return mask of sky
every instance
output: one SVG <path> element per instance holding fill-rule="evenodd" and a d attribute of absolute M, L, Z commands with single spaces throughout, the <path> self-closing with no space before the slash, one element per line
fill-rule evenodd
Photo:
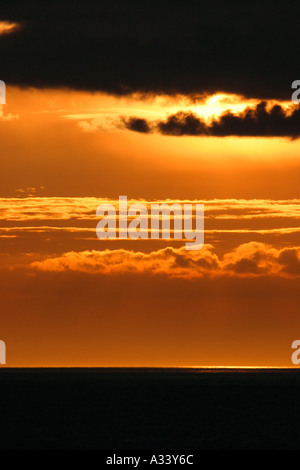
<path fill-rule="evenodd" d="M 296 59 L 300 33 L 296 23 L 299 7 L 273 4 L 225 7 L 223 2 L 129 2 L 49 2 L 2 2 L 0 14 L 0 79 L 6 83 L 6 104 L 0 104 L 0 288 L 1 294 L 0 337 L 7 345 L 7 367 L 97 366 L 186 367 L 196 366 L 291 366 L 291 343 L 299 338 L 300 238 L 300 188 L 300 106 L 291 100 L 293 80 L 300 78 Z M 117 206 L 119 195 L 128 195 L 128 204 L 177 203 L 205 204 L 204 246 L 200 250 L 187 251 L 182 240 L 101 240 L 96 236 L 97 207 L 104 202 Z"/>

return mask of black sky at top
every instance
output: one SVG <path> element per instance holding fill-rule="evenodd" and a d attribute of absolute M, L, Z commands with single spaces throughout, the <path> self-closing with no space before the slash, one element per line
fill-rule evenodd
<path fill-rule="evenodd" d="M 190 95 L 220 91 L 264 99 L 291 99 L 291 82 L 300 78 L 300 3 L 253 1 L 249 2 L 227 1 L 150 1 L 77 1 L 63 0 L 46 1 L 37 0 L 19 1 L 1 0 L 0 19 L 21 22 L 23 27 L 14 34 L 0 36 L 0 77 L 9 85 L 43 87 L 66 87 L 79 90 L 100 91 L 121 95 L 133 92 L 152 93 L 182 93 Z"/>

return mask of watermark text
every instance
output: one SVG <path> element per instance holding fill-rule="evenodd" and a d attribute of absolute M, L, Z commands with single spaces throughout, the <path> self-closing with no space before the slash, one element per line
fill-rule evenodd
<path fill-rule="evenodd" d="M 113 204 L 105 203 L 98 206 L 96 215 L 102 218 L 97 224 L 96 233 L 99 239 L 103 240 L 112 239 L 127 239 L 138 240 L 136 239 L 186 240 L 185 245 L 187 250 L 198 250 L 202 248 L 204 243 L 204 204 L 178 203 L 169 204 L 165 203 L 151 203 L 150 212 L 144 203 L 136 203 L 128 207 L 127 202 L 127 196 L 119 196 L 119 204 L 117 209 Z M 171 224 L 173 225 L 171 234 Z"/>

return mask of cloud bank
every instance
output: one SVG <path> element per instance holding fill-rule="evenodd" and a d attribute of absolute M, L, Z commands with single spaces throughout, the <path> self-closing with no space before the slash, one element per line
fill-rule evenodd
<path fill-rule="evenodd" d="M 299 138 L 300 134 L 300 109 L 299 105 L 287 110 L 278 104 L 268 107 L 267 102 L 262 101 L 253 108 L 248 107 L 241 113 L 235 114 L 228 110 L 222 114 L 219 118 L 214 118 L 210 121 L 206 121 L 196 114 L 192 112 L 185 112 L 181 111 L 171 115 L 165 120 L 150 122 L 144 119 L 132 117 L 125 119 L 121 119 L 124 127 L 132 131 L 143 133 L 157 132 L 164 135 L 179 136 L 204 136 L 223 137 L 227 136 L 262 137 L 287 137 L 293 139 Z"/>
<path fill-rule="evenodd" d="M 161 2 L 143 2 L 133 0 L 129 3 L 120 0 L 95 2 L 91 0 L 77 1 L 72 0 L 45 2 L 39 0 L 15 1 L 2 0 L 1 5 L 1 17 L 3 21 L 22 24 L 22 28 L 12 34 L 0 36 L 1 78 L 9 84 L 45 88 L 65 87 L 79 90 L 100 91 L 118 95 L 137 93 L 201 95 L 220 91 L 263 99 L 290 99 L 292 81 L 298 79 L 297 58 L 300 54 L 300 32 L 298 22 L 300 7 L 298 2 L 287 4 L 266 0 L 262 9 L 260 2 L 229 3 L 219 0 L 204 2 L 191 0 L 187 3 L 168 0 Z"/>
<path fill-rule="evenodd" d="M 129 273 L 142 273 L 192 279 L 204 277 L 235 276 L 249 277 L 268 276 L 293 277 L 300 275 L 300 247 L 278 249 L 266 244 L 257 242 L 250 242 L 240 245 L 220 258 L 214 253 L 211 245 L 207 245 L 198 252 L 190 252 L 182 248 L 177 249 L 169 247 L 149 253 L 136 252 L 122 249 L 116 250 L 68 252 L 58 257 L 48 258 L 42 261 L 32 262 L 31 267 L 40 271 L 50 271 L 54 272 L 75 271 L 84 272 L 92 274 L 102 274 L 111 275 Z"/>

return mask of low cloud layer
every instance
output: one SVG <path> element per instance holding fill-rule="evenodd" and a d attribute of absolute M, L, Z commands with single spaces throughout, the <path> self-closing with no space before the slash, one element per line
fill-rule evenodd
<path fill-rule="evenodd" d="M 288 110 L 277 104 L 268 107 L 267 102 L 262 101 L 253 108 L 248 107 L 242 112 L 237 114 L 227 111 L 219 117 L 207 122 L 198 115 L 192 112 L 185 112 L 181 111 L 175 114 L 171 115 L 165 120 L 150 122 L 145 119 L 131 117 L 126 119 L 122 118 L 122 123 L 127 129 L 138 132 L 143 133 L 157 132 L 164 135 L 179 136 L 209 136 L 218 137 L 233 136 L 256 137 L 287 137 L 293 139 L 299 138 L 300 134 L 300 108 L 298 105 Z"/>
<path fill-rule="evenodd" d="M 84 272 L 92 274 L 104 274 L 111 275 L 129 273 L 144 273 L 156 275 L 164 275 L 170 277 L 189 278 L 193 279 L 205 276 L 213 277 L 226 276 L 237 276 L 248 277 L 269 276 L 292 277 L 300 275 L 300 247 L 278 249 L 263 243 L 251 242 L 240 245 L 220 258 L 213 252 L 212 246 L 208 245 L 198 252 L 190 252 L 182 248 L 177 249 L 169 247 L 149 253 L 135 252 L 122 249 L 117 250 L 68 252 L 61 256 L 33 262 L 31 267 L 40 271 L 51 271 L 55 272 L 74 271 Z"/>

